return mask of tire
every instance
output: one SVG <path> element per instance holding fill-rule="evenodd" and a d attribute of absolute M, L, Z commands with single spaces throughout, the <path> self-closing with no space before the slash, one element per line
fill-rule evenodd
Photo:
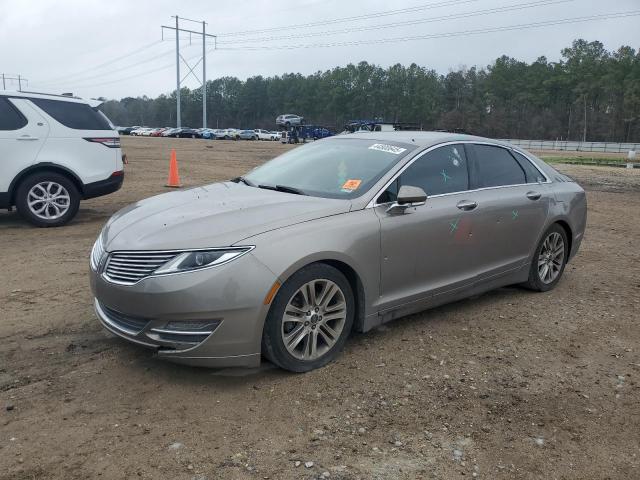
<path fill-rule="evenodd" d="M 561 278 L 565 268 L 569 252 L 568 249 L 568 243 L 566 231 L 558 224 L 554 224 L 543 235 L 536 249 L 532 259 L 528 280 L 522 286 L 535 291 L 544 292 L 554 289 Z M 560 248 L 563 250 L 559 253 Z"/>
<path fill-rule="evenodd" d="M 21 216 L 34 225 L 40 227 L 56 227 L 64 225 L 74 218 L 78 210 L 80 201 L 80 194 L 76 186 L 67 176 L 54 172 L 40 172 L 29 176 L 18 185 L 16 192 L 15 201 L 17 210 Z M 52 199 L 34 203 L 39 198 L 45 198 L 48 194 Z M 33 203 L 31 208 L 29 202 Z"/>
<path fill-rule="evenodd" d="M 304 372 L 319 368 L 334 360 L 342 349 L 351 331 L 354 319 L 355 301 L 351 287 L 345 276 L 338 270 L 331 266 L 319 262 L 303 268 L 291 276 L 280 289 L 273 301 L 264 326 L 262 341 L 262 351 L 266 358 L 279 367 L 294 372 Z M 303 288 L 307 293 L 305 298 L 310 298 L 309 284 L 315 281 L 314 295 L 320 296 L 317 310 L 304 302 L 305 296 L 302 292 Z M 290 348 L 285 345 L 286 335 L 291 335 Z M 284 320 L 285 312 L 289 312 L 288 319 L 295 318 L 300 320 L 290 321 Z M 322 315 L 333 318 L 323 320 Z M 329 298 L 321 299 L 328 292 Z M 315 343 L 315 349 L 312 349 L 311 343 Z"/>

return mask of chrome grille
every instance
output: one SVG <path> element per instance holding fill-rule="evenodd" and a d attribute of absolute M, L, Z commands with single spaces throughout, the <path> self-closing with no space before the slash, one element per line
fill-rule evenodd
<path fill-rule="evenodd" d="M 130 252 L 115 252 L 110 255 L 105 269 L 105 276 L 107 279 L 117 283 L 131 285 L 151 275 L 154 271 L 179 254 L 179 252 L 162 252 L 140 251 Z"/>

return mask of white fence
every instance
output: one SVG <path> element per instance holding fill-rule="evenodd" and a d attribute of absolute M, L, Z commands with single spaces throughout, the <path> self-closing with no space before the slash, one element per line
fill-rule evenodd
<path fill-rule="evenodd" d="M 566 141 L 534 140 L 504 139 L 502 140 L 527 150 L 548 150 L 571 151 L 593 152 L 626 153 L 631 150 L 640 151 L 640 143 L 625 143 L 603 142 L 588 142 Z"/>

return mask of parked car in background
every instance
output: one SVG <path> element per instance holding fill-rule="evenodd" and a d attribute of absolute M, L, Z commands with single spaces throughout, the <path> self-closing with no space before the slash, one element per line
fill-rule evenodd
<path fill-rule="evenodd" d="M 276 141 L 280 139 L 280 131 L 271 131 L 269 132 L 271 135 L 271 139 L 274 141 Z"/>
<path fill-rule="evenodd" d="M 86 101 L 76 97 L 51 95 L 22 92 L 0 91 L 0 208 L 16 207 L 20 215 L 33 224 L 40 227 L 52 227 L 64 225 L 76 215 L 81 200 L 96 197 L 114 192 L 121 187 L 124 176 L 120 138 L 104 114 L 98 110 L 101 101 Z"/>
<path fill-rule="evenodd" d="M 293 126 L 302 125 L 304 122 L 304 118 L 300 116 L 293 114 L 285 114 L 279 115 L 276 119 L 276 124 L 282 126 Z"/>
<path fill-rule="evenodd" d="M 266 140 L 270 141 L 272 138 L 271 134 L 269 131 L 260 129 L 255 129 L 254 132 L 256 133 L 258 141 L 259 140 Z"/>
<path fill-rule="evenodd" d="M 150 135 L 150 136 L 154 137 L 158 137 L 162 136 L 162 133 L 167 130 L 167 127 L 163 127 L 161 128 L 157 128 L 152 131 Z"/>
<path fill-rule="evenodd" d="M 133 129 L 133 127 L 122 127 L 118 126 L 117 128 L 116 126 L 116 131 L 121 135 L 129 135 L 130 133 Z"/>
<path fill-rule="evenodd" d="M 189 128 L 181 128 L 179 132 L 177 132 L 176 136 L 180 138 L 199 138 L 200 134 L 197 129 Z"/>
<path fill-rule="evenodd" d="M 238 140 L 239 136 L 240 130 L 235 128 L 228 128 L 224 130 L 224 134 L 222 138 L 227 140 L 231 139 L 232 140 Z"/>
<path fill-rule="evenodd" d="M 163 137 L 170 137 L 180 129 L 176 128 L 168 128 L 168 129 L 162 132 L 161 135 Z"/>
<path fill-rule="evenodd" d="M 238 135 L 239 139 L 246 140 L 257 140 L 258 138 L 257 134 L 254 130 L 250 130 L 246 129 L 244 130 L 240 130 Z"/>
<path fill-rule="evenodd" d="M 522 284 L 531 290 L 545 292 L 557 287 L 567 263 L 577 254 L 586 228 L 586 194 L 579 185 L 529 153 L 502 142 L 474 136 L 434 132 L 375 132 L 337 136 L 292 150 L 231 181 L 153 197 L 122 210 L 110 219 L 93 245 L 90 279 L 98 319 L 106 329 L 133 343 L 154 347 L 159 357 L 193 365 L 217 367 L 239 366 L 256 367 L 262 355 L 282 368 L 300 373 L 319 368 L 336 358 L 352 331 L 366 332 L 396 318 L 509 285 Z M 526 300 L 526 306 L 555 300 L 547 294 L 538 300 Z"/>
<path fill-rule="evenodd" d="M 201 138 L 206 139 L 215 139 L 215 129 L 205 128 L 200 130 L 200 134 Z"/>

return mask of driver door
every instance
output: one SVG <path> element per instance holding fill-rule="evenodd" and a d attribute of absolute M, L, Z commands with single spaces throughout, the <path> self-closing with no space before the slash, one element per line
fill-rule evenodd
<path fill-rule="evenodd" d="M 469 187 L 469 170 L 464 144 L 452 144 L 439 147 L 420 156 L 403 171 L 378 198 L 375 210 L 381 225 L 381 274 L 379 308 L 381 312 L 403 306 L 420 308 L 439 296 L 454 295 L 473 283 L 474 275 L 470 260 L 473 252 L 471 227 L 475 209 L 467 191 Z M 402 209 L 389 209 L 401 185 L 409 185 L 423 188 L 428 197 L 424 205 Z"/>

